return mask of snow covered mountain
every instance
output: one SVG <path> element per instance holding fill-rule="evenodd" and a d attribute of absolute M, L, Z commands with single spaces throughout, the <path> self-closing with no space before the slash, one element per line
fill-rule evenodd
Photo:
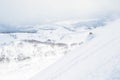
<path fill-rule="evenodd" d="M 92 33 L 94 33 L 96 37 L 92 40 L 88 42 L 83 44 L 83 45 L 76 47 L 76 49 L 72 50 L 69 54 L 57 61 L 55 64 L 40 72 L 32 78 L 29 80 L 120 80 L 120 49 L 119 51 L 120 45 L 120 27 L 119 29 L 120 23 L 120 19 L 115 21 L 114 21 L 110 23 L 104 27 L 102 27 L 92 30 Z"/>
<path fill-rule="evenodd" d="M 107 55 L 111 57 L 114 56 L 118 55 L 119 58 L 119 54 L 118 49 L 120 47 L 118 42 L 119 42 L 119 36 L 120 38 L 119 31 L 120 33 L 119 26 L 120 20 L 110 21 L 98 19 L 95 19 L 91 20 L 79 20 L 69 21 L 57 22 L 49 24 L 38 25 L 21 27 L 22 26 L 11 27 L 13 26 L 9 27 L 4 25 L 0 25 L 0 80 L 30 80 L 28 79 L 35 80 L 65 80 L 73 80 L 76 76 L 77 80 L 88 80 L 90 78 L 89 77 L 84 78 L 86 74 L 96 71 L 92 68 L 96 68 L 96 69 L 104 64 L 103 57 L 107 59 L 105 62 L 108 60 Z M 102 71 L 99 75 L 99 71 L 98 71 L 94 78 L 89 75 L 91 80 L 96 80 L 97 76 L 101 76 L 103 72 Z M 83 58 L 87 56 L 86 60 L 89 60 L 84 63 L 85 62 L 81 63 L 78 62 L 81 61 L 81 58 L 83 54 Z M 95 55 L 97 56 L 88 58 L 90 57 L 88 56 L 93 54 L 102 54 L 100 55 Z M 109 45 L 111 46 L 105 46 L 108 45 L 113 39 L 114 42 L 114 38 L 116 41 Z M 89 61 L 93 60 L 93 57 L 96 62 L 90 64 Z M 77 70 L 75 70 L 73 69 L 78 66 L 78 73 L 76 74 Z M 117 47 L 113 47 L 113 51 L 111 47 L 112 44 Z M 98 49 L 103 49 L 100 53 Z M 68 78 L 69 75 L 73 77 L 73 78 Z M 108 51 L 109 48 L 111 51 L 109 54 Z M 33 77 L 35 74 L 39 74 L 37 76 Z M 105 71 L 106 69 L 109 66 L 106 66 Z M 73 72 L 75 75 L 72 76 Z M 72 68 L 68 67 L 74 66 Z M 99 65 L 97 64 L 99 61 Z M 107 52 L 104 54 L 102 53 Z M 117 60 L 119 61 L 118 57 Z M 89 67 L 87 66 L 92 65 Z M 72 65 L 75 64 L 75 66 Z M 69 71 L 68 68 L 70 69 Z M 88 69 L 85 68 L 90 68 Z"/>

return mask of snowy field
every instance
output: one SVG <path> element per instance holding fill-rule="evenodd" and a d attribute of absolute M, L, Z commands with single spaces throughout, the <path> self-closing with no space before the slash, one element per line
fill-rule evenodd
<path fill-rule="evenodd" d="M 0 0 L 0 80 L 120 80 L 120 0 Z"/>
<path fill-rule="evenodd" d="M 16 26 L 16 28 L 12 28 L 12 26 L 9 30 L 6 25 L 0 27 L 1 28 L 0 35 L 0 80 L 120 80 L 120 49 L 119 51 L 120 45 L 120 27 L 119 29 L 120 23 L 120 19 L 111 19 L 103 18 L 105 19 L 101 19 L 79 20 L 72 20 L 57 22 L 47 24 L 43 25 L 26 26 L 24 27 Z"/>

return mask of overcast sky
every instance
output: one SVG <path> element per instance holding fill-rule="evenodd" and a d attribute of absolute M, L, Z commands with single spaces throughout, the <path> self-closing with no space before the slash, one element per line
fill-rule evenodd
<path fill-rule="evenodd" d="M 110 14 L 120 14 L 120 0 L 0 0 L 0 24 L 36 24 L 40 23 L 47 22 L 54 20 L 74 19 L 75 18 L 91 18 L 103 16 Z"/>

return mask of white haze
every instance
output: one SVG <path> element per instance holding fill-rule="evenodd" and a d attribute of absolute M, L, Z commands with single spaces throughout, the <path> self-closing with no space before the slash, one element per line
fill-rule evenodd
<path fill-rule="evenodd" d="M 39 24 L 48 22 L 57 20 L 74 19 L 78 18 L 82 19 L 91 18 L 100 18 L 107 15 L 111 15 L 115 16 L 120 14 L 120 10 L 119 6 L 120 0 L 0 0 L 0 24 L 14 25 L 29 24 Z"/>

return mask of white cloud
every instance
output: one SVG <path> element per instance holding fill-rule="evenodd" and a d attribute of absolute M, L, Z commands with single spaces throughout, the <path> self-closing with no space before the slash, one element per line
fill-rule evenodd
<path fill-rule="evenodd" d="M 87 18 L 95 16 L 95 17 L 97 16 L 106 15 L 108 13 L 113 13 L 115 14 L 120 12 L 120 5 L 119 7 L 120 0 L 0 0 L 0 23 L 6 24 L 14 24 L 35 23 L 39 23 L 48 21 L 49 19 L 52 20 L 56 19 L 60 20 L 60 19 L 79 18 Z"/>

